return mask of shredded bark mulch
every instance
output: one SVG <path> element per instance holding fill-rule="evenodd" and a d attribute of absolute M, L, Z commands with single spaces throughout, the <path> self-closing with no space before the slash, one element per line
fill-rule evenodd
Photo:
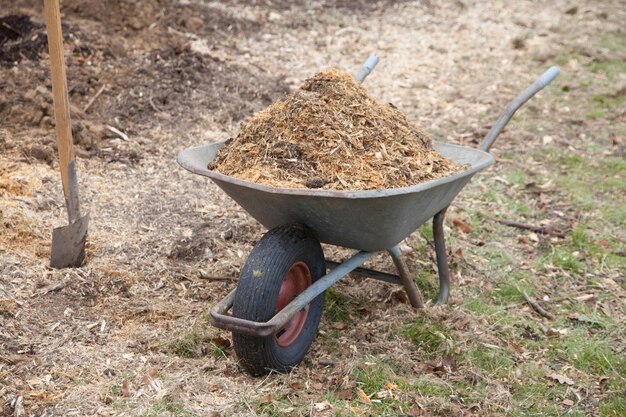
<path fill-rule="evenodd" d="M 346 190 L 362 190 L 396 188 L 450 175 L 463 169 L 460 165 L 444 157 L 433 149 L 431 138 L 416 124 L 406 119 L 404 113 L 391 104 L 380 104 L 350 75 L 331 69 L 317 74 L 305 81 L 301 88 L 256 114 L 243 126 L 237 137 L 228 141 L 209 168 L 230 176 L 272 186 L 290 188 L 316 188 Z"/>

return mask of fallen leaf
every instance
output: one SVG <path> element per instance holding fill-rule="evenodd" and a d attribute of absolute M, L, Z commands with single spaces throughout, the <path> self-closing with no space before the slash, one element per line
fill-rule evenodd
<path fill-rule="evenodd" d="M 561 384 L 572 385 L 576 384 L 575 383 L 572 379 L 566 376 L 560 374 L 552 373 L 550 374 L 546 374 L 546 377 L 552 380 L 556 381 Z"/>
<path fill-rule="evenodd" d="M 384 389 L 389 390 L 393 390 L 398 389 L 398 385 L 393 383 L 387 382 L 384 387 Z"/>
<path fill-rule="evenodd" d="M 624 144 L 625 142 L 624 138 L 616 135 L 615 134 L 611 134 L 610 137 L 611 141 L 614 146 L 620 146 Z"/>
<path fill-rule="evenodd" d="M 549 206 L 551 202 L 550 198 L 547 194 L 543 193 L 540 193 L 539 196 L 538 203 L 538 207 L 541 208 L 545 208 Z"/>
<path fill-rule="evenodd" d="M 122 384 L 120 392 L 120 396 L 125 397 L 129 397 L 130 395 L 129 383 L 128 380 L 124 380 Z"/>
<path fill-rule="evenodd" d="M 569 333 L 568 329 L 564 328 L 551 328 L 545 333 L 549 336 L 564 336 L 568 334 Z"/>
<path fill-rule="evenodd" d="M 217 336 L 211 339 L 213 343 L 217 346 L 221 348 L 229 348 L 231 345 L 231 341 L 228 339 L 224 337 L 220 336 Z"/>
<path fill-rule="evenodd" d="M 371 399 L 370 398 L 362 389 L 357 387 L 356 389 L 357 395 L 359 400 L 365 403 L 371 403 Z"/>
<path fill-rule="evenodd" d="M 450 372 L 454 372 L 458 370 L 456 359 L 451 355 L 445 355 L 442 361 L 442 365 L 446 367 Z"/>
<path fill-rule="evenodd" d="M 273 398 L 271 394 L 267 394 L 261 397 L 258 401 L 258 402 L 262 404 L 266 404 L 272 402 Z"/>
<path fill-rule="evenodd" d="M 600 240 L 596 240 L 594 243 L 599 246 L 600 246 L 604 249 L 610 249 L 611 247 L 610 243 L 607 241 L 602 239 Z"/>
<path fill-rule="evenodd" d="M 598 382 L 599 382 L 600 389 L 603 391 L 605 390 L 609 381 L 609 377 L 605 376 L 601 376 L 603 377 L 600 377 Z"/>
<path fill-rule="evenodd" d="M 473 230 L 472 226 L 462 220 L 458 219 L 453 219 L 453 225 L 459 230 L 463 233 L 466 234 L 472 232 Z"/>
<path fill-rule="evenodd" d="M 381 399 L 383 399 L 392 398 L 393 396 L 392 392 L 388 390 L 383 390 L 376 393 L 376 398 Z M 374 402 L 377 400 L 371 400 Z"/>
<path fill-rule="evenodd" d="M 335 329 L 341 330 L 345 328 L 346 327 L 345 323 L 339 322 L 335 322 L 330 325 Z"/>
<path fill-rule="evenodd" d="M 565 399 L 561 402 L 565 405 L 568 406 L 572 406 L 574 405 L 574 401 L 573 401 L 569 399 Z"/>
<path fill-rule="evenodd" d="M 507 342 L 514 350 L 518 352 L 522 352 L 523 350 L 522 346 L 512 341 L 508 340 L 507 341 Z"/>
<path fill-rule="evenodd" d="M 333 407 L 332 406 L 328 401 L 322 401 L 324 402 L 316 403 L 313 406 L 316 411 L 324 411 L 329 409 Z"/>
<path fill-rule="evenodd" d="M 418 405 L 416 405 L 409 410 L 407 414 L 412 417 L 415 417 L 420 416 L 425 414 L 422 412 L 422 408 Z"/>
<path fill-rule="evenodd" d="M 606 278 L 602 281 L 600 281 L 600 283 L 603 288 L 610 287 L 615 287 L 617 286 L 617 282 L 611 278 Z"/>
<path fill-rule="evenodd" d="M 463 317 L 454 323 L 453 325 L 456 330 L 464 330 L 471 321 L 471 316 L 468 315 Z"/>
<path fill-rule="evenodd" d="M 335 395 L 340 399 L 344 400 L 348 400 L 352 399 L 353 391 L 351 388 L 347 388 L 336 392 Z"/>

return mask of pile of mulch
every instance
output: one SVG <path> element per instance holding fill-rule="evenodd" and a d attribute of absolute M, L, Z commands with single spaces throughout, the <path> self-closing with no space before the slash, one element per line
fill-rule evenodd
<path fill-rule="evenodd" d="M 47 36 L 44 31 L 42 25 L 33 23 L 29 17 L 25 15 L 17 15 L 13 14 L 9 15 L 0 16 L 0 66 L 11 67 L 25 59 L 30 60 L 37 60 L 42 52 L 47 50 Z"/>
<path fill-rule="evenodd" d="M 317 74 L 306 80 L 301 88 L 253 116 L 242 128 L 238 136 L 228 141 L 209 168 L 230 176 L 272 186 L 290 188 L 318 188 L 342 190 L 363 190 L 397 188 L 450 175 L 463 169 L 460 165 L 444 157 L 433 149 L 431 138 L 416 124 L 407 120 L 404 113 L 391 104 L 380 104 L 350 75 L 332 69 Z"/>

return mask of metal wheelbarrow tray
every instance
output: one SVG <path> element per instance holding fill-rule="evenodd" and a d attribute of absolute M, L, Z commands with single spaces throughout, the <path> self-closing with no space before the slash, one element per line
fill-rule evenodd
<path fill-rule="evenodd" d="M 477 149 L 439 142 L 433 144 L 437 151 L 460 164 L 468 166 L 465 170 L 450 176 L 406 187 L 378 190 L 356 191 L 276 188 L 231 177 L 206 168 L 226 142 L 215 143 L 183 150 L 177 158 L 180 165 L 191 172 L 211 178 L 217 185 L 270 231 L 256 245 L 242 270 L 237 288 L 210 310 L 213 326 L 232 331 L 235 350 L 245 368 L 255 376 L 272 370 L 288 371 L 303 359 L 314 337 L 322 313 L 324 290 L 351 272 L 404 286 L 412 306 L 422 308 L 424 304 L 421 294 L 412 280 L 397 244 L 432 217 L 440 286 L 436 304 L 445 304 L 448 298 L 450 282 L 443 229 L 445 210 L 473 175 L 494 163 L 494 158 L 487 151 L 517 109 L 558 75 L 559 69 L 553 66 L 512 102 Z M 378 251 L 388 251 L 398 271 L 397 275 L 361 268 L 362 264 Z M 324 259 L 319 242 L 357 249 L 356 254 L 341 264 Z"/>

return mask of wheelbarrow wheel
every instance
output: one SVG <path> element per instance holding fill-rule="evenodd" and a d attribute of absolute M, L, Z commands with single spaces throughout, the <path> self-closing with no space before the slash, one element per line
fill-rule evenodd
<path fill-rule="evenodd" d="M 233 306 L 233 316 L 259 322 L 266 322 L 314 282 L 325 274 L 326 269 L 324 256 L 319 242 L 305 226 L 297 224 L 278 227 L 265 234 L 252 250 L 241 272 Z M 324 292 L 297 313 L 282 329 L 273 335 L 265 337 L 256 337 L 233 332 L 233 344 L 240 362 L 251 375 L 258 376 L 272 371 L 287 372 L 302 361 L 316 335 L 324 304 Z"/>

